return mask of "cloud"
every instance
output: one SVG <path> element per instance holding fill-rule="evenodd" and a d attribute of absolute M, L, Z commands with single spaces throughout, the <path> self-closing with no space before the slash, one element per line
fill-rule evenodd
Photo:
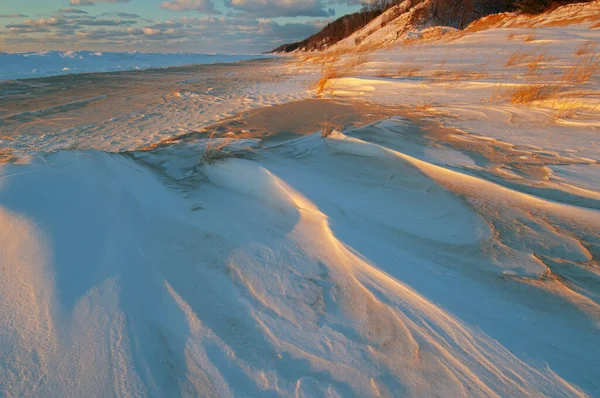
<path fill-rule="evenodd" d="M 326 24 L 327 20 L 320 19 L 301 23 L 282 23 L 266 18 L 229 17 L 212 15 L 195 17 L 185 16 L 164 21 L 151 22 L 143 26 L 137 26 L 136 21 L 99 19 L 91 16 L 80 19 L 54 17 L 31 20 L 12 25 L 6 30 L 0 30 L 5 46 L 23 51 L 42 48 L 62 50 L 129 51 L 134 49 L 141 51 L 163 51 L 218 52 L 260 52 L 272 49 L 283 43 L 300 40 L 316 32 Z"/>
<path fill-rule="evenodd" d="M 18 34 L 25 35 L 31 34 L 52 32 L 65 35 L 78 31 L 87 27 L 101 26 L 104 27 L 129 27 L 134 25 L 138 22 L 134 20 L 108 19 L 99 19 L 93 16 L 80 18 L 66 18 L 59 16 L 53 16 L 53 17 L 37 19 L 29 19 L 20 23 L 12 24 L 7 24 L 6 27 L 12 35 Z"/>
<path fill-rule="evenodd" d="M 113 16 L 121 18 L 131 19 L 135 19 L 140 18 L 140 15 L 132 13 L 116 12 L 112 12 L 114 13 L 103 13 L 99 15 L 104 16 Z"/>
<path fill-rule="evenodd" d="M 126 51 L 137 50 L 141 51 L 240 52 L 260 52 L 272 49 L 286 42 L 298 41 L 315 33 L 330 21 L 328 17 L 334 12 L 327 10 L 333 0 L 226 0 L 229 8 L 226 14 L 215 8 L 215 0 L 163 0 L 162 8 L 174 11 L 195 11 L 202 15 L 194 17 L 188 14 L 166 20 L 151 20 L 132 13 L 120 12 L 103 12 L 95 15 L 79 8 L 62 8 L 45 17 L 16 19 L 2 29 L 0 24 L 0 35 L 4 50 L 13 51 L 23 51 L 45 49 L 65 50 Z M 96 3 L 124 3 L 128 0 L 70 0 L 74 6 L 90 5 Z M 325 17 L 292 23 L 288 20 L 281 20 L 277 17 L 312 16 Z"/>
<path fill-rule="evenodd" d="M 121 19 L 113 20 L 107 20 L 97 19 L 93 19 L 77 20 L 74 27 L 78 28 L 82 26 L 128 26 L 135 25 L 138 21 L 128 20 L 119 20 Z"/>
<path fill-rule="evenodd" d="M 61 8 L 55 13 L 60 14 L 88 14 L 88 12 L 87 11 L 74 8 Z"/>
<path fill-rule="evenodd" d="M 0 18 L 12 19 L 15 18 L 27 18 L 27 16 L 22 14 L 0 14 Z"/>
<path fill-rule="evenodd" d="M 60 18 L 50 17 L 51 18 L 31 19 L 26 20 L 19 24 L 13 24 L 5 25 L 9 28 L 20 27 L 45 27 L 58 26 L 64 24 L 66 21 Z"/>
<path fill-rule="evenodd" d="M 357 5 L 363 5 L 366 3 L 373 3 L 379 0 L 330 0 L 328 4 L 338 4 Z"/>
<path fill-rule="evenodd" d="M 70 0 L 70 5 L 75 6 L 92 6 L 96 4 L 97 3 L 127 3 L 131 1 L 132 0 Z"/>
<path fill-rule="evenodd" d="M 216 14 L 221 13 L 215 9 L 214 5 L 211 0 L 174 0 L 172 1 L 166 1 L 161 4 L 161 8 L 167 9 L 173 11 L 181 12 L 186 11 L 197 11 L 201 13 L 210 14 Z"/>
<path fill-rule="evenodd" d="M 332 15 L 332 9 L 327 9 L 321 0 L 298 0 L 294 1 L 286 0 L 225 0 L 225 4 L 229 7 L 246 15 L 265 18 L 306 16 L 315 17 L 327 17 Z"/>

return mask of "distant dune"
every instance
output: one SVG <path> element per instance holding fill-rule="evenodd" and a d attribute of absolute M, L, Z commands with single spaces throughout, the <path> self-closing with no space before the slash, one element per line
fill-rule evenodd
<path fill-rule="evenodd" d="M 487 16 L 498 14 L 492 17 L 497 27 L 502 21 L 510 21 L 521 16 L 527 18 L 552 11 L 561 5 L 572 3 L 597 3 L 597 1 L 566 0 L 555 2 L 544 0 L 507 1 L 469 0 L 452 1 L 448 0 L 382 0 L 365 5 L 359 12 L 343 16 L 328 25 L 319 32 L 302 41 L 282 45 L 271 51 L 275 53 L 288 53 L 286 52 L 325 50 L 330 48 L 339 42 L 352 36 L 352 43 L 358 45 L 370 36 L 385 36 L 385 42 L 393 42 L 412 37 L 415 31 L 438 26 L 465 30 L 471 23 L 479 27 L 483 26 L 483 21 L 491 21 Z"/>

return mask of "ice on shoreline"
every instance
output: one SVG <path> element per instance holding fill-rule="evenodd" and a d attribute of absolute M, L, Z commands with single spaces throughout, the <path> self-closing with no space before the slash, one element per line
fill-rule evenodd
<path fill-rule="evenodd" d="M 58 75 L 135 70 L 201 64 L 225 63 L 264 58 L 269 56 L 257 54 L 206 54 L 184 53 L 151 53 L 129 52 L 111 52 L 71 51 L 67 52 L 53 51 L 43 52 L 11 53 L 0 53 L 0 80 L 7 80 L 46 77 Z"/>

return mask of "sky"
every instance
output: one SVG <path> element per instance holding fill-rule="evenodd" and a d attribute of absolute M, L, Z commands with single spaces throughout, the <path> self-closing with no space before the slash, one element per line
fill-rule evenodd
<path fill-rule="evenodd" d="M 90 50 L 95 51 L 191 52 L 202 53 L 255 53 L 270 50 L 281 44 L 300 40 L 316 32 L 331 20 L 358 9 L 360 0 L 25 0 L 0 0 L 0 52 L 20 52 L 53 50 L 66 51 Z"/>

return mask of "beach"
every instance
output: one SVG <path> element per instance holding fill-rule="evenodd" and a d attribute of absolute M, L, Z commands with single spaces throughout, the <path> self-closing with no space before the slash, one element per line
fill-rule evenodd
<path fill-rule="evenodd" d="M 453 38 L 364 54 L 342 53 L 333 63 L 340 70 L 317 90 L 327 61 L 315 54 L 218 64 L 106 73 L 79 74 L 0 82 L 0 125 L 3 161 L 0 176 L 0 396 L 278 396 L 301 397 L 374 396 L 479 397 L 516 396 L 600 396 L 600 215 L 598 79 L 592 76 L 585 86 L 563 89 L 579 106 L 572 114 L 557 113 L 557 100 L 525 105 L 504 100 L 488 101 L 492 94 L 526 84 L 517 73 L 507 73 L 506 58 L 521 48 L 549 54 L 535 83 L 560 75 L 581 43 L 599 40 L 598 30 L 577 26 L 536 28 L 534 41 L 507 40 L 531 33 L 528 27 L 498 28 Z"/>

